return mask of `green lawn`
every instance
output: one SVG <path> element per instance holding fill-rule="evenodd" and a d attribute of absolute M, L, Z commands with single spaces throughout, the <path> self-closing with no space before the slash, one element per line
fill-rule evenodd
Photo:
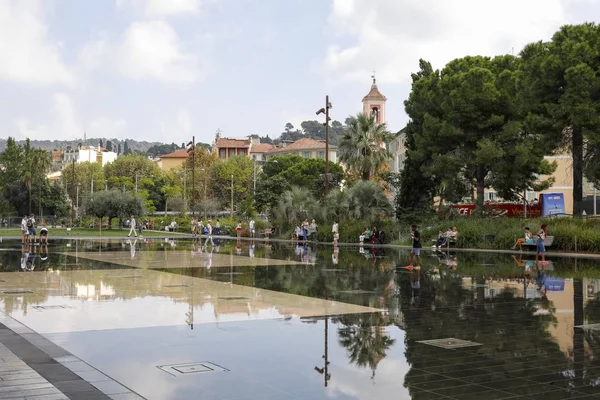
<path fill-rule="evenodd" d="M 74 228 L 69 231 L 65 228 L 49 228 L 49 237 L 58 236 L 70 236 L 74 237 L 83 236 L 104 236 L 108 237 L 125 236 L 129 233 L 129 229 L 114 229 L 108 230 L 104 229 L 100 232 L 98 229 L 80 228 Z M 21 237 L 21 232 L 19 228 L 12 228 L 10 229 L 0 229 L 0 237 Z M 158 231 L 144 231 L 144 236 L 161 236 L 178 234 L 182 233 L 170 233 Z M 37 230 L 39 234 L 39 229 L 37 229 Z"/>

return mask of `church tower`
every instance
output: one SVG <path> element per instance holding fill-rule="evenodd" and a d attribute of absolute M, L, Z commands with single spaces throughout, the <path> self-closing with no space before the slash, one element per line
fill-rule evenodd
<path fill-rule="evenodd" d="M 363 113 L 376 116 L 376 122 L 379 124 L 386 122 L 386 103 L 387 99 L 378 89 L 376 82 L 375 73 L 373 73 L 372 78 L 373 81 L 370 92 L 364 97 L 362 101 L 363 105 Z"/>

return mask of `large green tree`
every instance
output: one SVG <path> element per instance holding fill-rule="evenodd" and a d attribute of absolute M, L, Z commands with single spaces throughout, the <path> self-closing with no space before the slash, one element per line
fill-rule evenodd
<path fill-rule="evenodd" d="M 368 180 L 373 176 L 379 173 L 389 160 L 391 156 L 385 145 L 392 137 L 385 123 L 381 124 L 377 123 L 374 115 L 369 115 L 361 113 L 356 116 L 350 118 L 349 123 L 339 140 L 339 159 L 348 166 L 349 171 L 360 175 L 363 180 Z"/>
<path fill-rule="evenodd" d="M 573 26 L 567 24 L 554 34 L 550 43 L 539 42 L 528 45 L 521 53 L 522 60 L 523 82 L 522 91 L 528 111 L 531 129 L 536 133 L 547 138 L 547 142 L 552 144 L 560 152 L 569 151 L 573 158 L 573 215 L 582 214 L 583 176 L 585 171 L 591 180 L 600 184 L 600 26 L 592 23 Z"/>
<path fill-rule="evenodd" d="M 492 186 L 504 199 L 513 199 L 529 188 L 540 190 L 548 187 L 552 181 L 539 181 L 539 175 L 550 174 L 555 167 L 543 159 L 549 150 L 544 136 L 534 134 L 528 130 L 524 119 L 521 98 L 518 91 L 519 71 L 519 60 L 511 56 L 500 56 L 492 59 L 478 56 L 459 59 L 450 62 L 441 72 L 436 71 L 419 78 L 419 82 L 413 83 L 413 89 L 423 91 L 407 102 L 407 112 L 417 123 L 410 128 L 415 130 L 413 136 L 414 144 L 409 151 L 410 156 L 421 162 L 421 170 L 437 187 L 438 193 L 440 188 L 455 187 L 457 182 L 464 180 L 476 188 L 478 208 L 483 206 L 484 190 Z"/>

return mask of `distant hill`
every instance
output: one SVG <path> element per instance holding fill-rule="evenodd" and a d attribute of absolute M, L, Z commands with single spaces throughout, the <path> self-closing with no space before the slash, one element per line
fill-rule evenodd
<path fill-rule="evenodd" d="M 64 150 L 69 146 L 73 148 L 77 147 L 78 145 L 97 146 L 100 144 L 108 149 L 116 152 L 119 146 L 123 153 L 126 141 L 129 152 L 148 154 L 156 157 L 165 154 L 175 151 L 185 144 L 166 144 L 162 142 L 157 142 L 139 141 L 132 139 L 126 139 L 88 138 L 85 140 L 81 139 L 69 140 L 31 140 L 30 142 L 32 147 L 45 149 L 49 151 L 57 150 L 62 146 Z M 7 139 L 0 139 L 0 152 L 6 148 Z M 25 140 L 21 140 L 16 142 L 23 145 Z M 201 144 L 205 146 L 211 147 L 209 145 Z"/>

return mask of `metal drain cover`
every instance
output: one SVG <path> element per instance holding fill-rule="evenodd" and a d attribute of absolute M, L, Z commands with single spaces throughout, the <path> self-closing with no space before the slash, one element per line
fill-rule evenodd
<path fill-rule="evenodd" d="M 241 272 L 233 272 L 229 273 L 218 273 L 215 275 L 243 275 L 243 273 Z"/>
<path fill-rule="evenodd" d="M 322 269 L 323 272 L 343 272 L 346 270 L 340 269 Z"/>
<path fill-rule="evenodd" d="M 194 363 L 190 363 L 167 365 L 158 366 L 156 367 L 174 376 L 186 375 L 191 374 L 201 373 L 216 372 L 228 372 L 229 370 L 213 363 L 209 362 L 198 362 Z"/>
<path fill-rule="evenodd" d="M 218 299 L 223 300 L 231 301 L 238 300 L 251 300 L 251 298 L 250 297 L 238 296 L 226 296 L 222 297 L 218 297 Z"/>
<path fill-rule="evenodd" d="M 189 285 L 183 284 L 178 284 L 180 285 L 175 284 L 173 285 L 164 285 L 161 287 L 167 288 L 171 288 L 186 287 L 190 287 Z"/>
<path fill-rule="evenodd" d="M 33 306 L 32 308 L 39 310 L 49 310 L 62 309 L 66 309 L 71 308 L 71 307 L 64 305 L 50 305 L 46 306 Z"/>
<path fill-rule="evenodd" d="M 9 290 L 7 291 L 3 291 L 2 293 L 11 295 L 24 294 L 30 294 L 34 293 L 33 291 L 29 290 Z"/>
<path fill-rule="evenodd" d="M 445 349 L 454 349 L 468 347 L 481 346 L 482 344 L 465 340 L 453 338 L 444 338 L 440 339 L 420 341 L 416 342 L 428 345 Z"/>
<path fill-rule="evenodd" d="M 8 281 L 1 279 L 0 278 L 0 283 L 5 283 Z"/>

